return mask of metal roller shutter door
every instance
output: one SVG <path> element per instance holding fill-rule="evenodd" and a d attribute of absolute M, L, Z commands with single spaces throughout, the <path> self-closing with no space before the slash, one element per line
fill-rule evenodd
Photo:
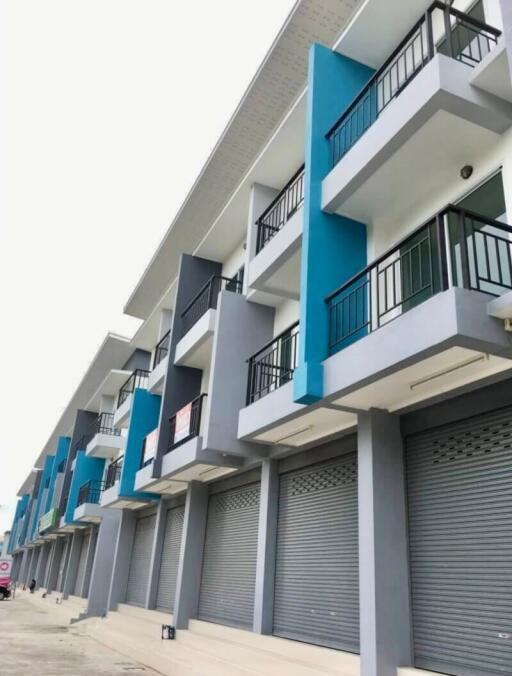
<path fill-rule="evenodd" d="M 260 486 L 259 482 L 210 496 L 209 500 L 207 524 L 200 593 L 199 612 L 200 619 L 243 628 L 252 628 L 253 620 Z"/>
<path fill-rule="evenodd" d="M 466 676 L 479 673 L 512 674 L 512 408 L 507 408 L 442 427 L 408 438 L 406 442 L 412 602 L 415 661 L 419 667 Z"/>
<path fill-rule="evenodd" d="M 83 535 L 82 540 L 80 554 L 78 564 L 75 584 L 74 591 L 74 595 L 81 595 L 83 585 L 85 576 L 86 567 L 88 550 L 90 541 L 90 532 L 88 532 Z"/>
<path fill-rule="evenodd" d="M 136 524 L 131 556 L 127 587 L 126 602 L 134 605 L 143 606 L 146 601 L 146 596 L 149 577 L 151 553 L 156 519 L 155 514 L 137 519 Z"/>
<path fill-rule="evenodd" d="M 173 612 L 174 608 L 176 586 L 182 534 L 184 518 L 184 506 L 172 508 L 167 511 L 158 582 L 156 606 L 158 610 Z"/>
<path fill-rule="evenodd" d="M 273 633 L 278 636 L 353 652 L 359 651 L 359 600 L 358 531 L 357 457 L 354 452 L 332 460 L 283 474 L 280 478 L 276 562 Z"/>

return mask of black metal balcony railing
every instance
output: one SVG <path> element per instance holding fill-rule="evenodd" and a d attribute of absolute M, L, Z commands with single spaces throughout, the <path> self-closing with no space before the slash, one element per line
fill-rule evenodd
<path fill-rule="evenodd" d="M 100 501 L 101 495 L 105 487 L 105 482 L 97 480 L 90 480 L 80 487 L 77 502 L 77 507 L 87 503 L 94 504 L 98 504 Z"/>
<path fill-rule="evenodd" d="M 168 354 L 170 342 L 170 329 L 160 340 L 156 346 L 155 349 L 152 368 L 155 369 Z"/>
<path fill-rule="evenodd" d="M 120 436 L 121 430 L 115 427 L 113 423 L 114 419 L 114 413 L 102 412 L 98 416 L 91 426 L 90 434 L 91 438 L 98 434 L 102 434 L 116 436 Z"/>
<path fill-rule="evenodd" d="M 376 120 L 392 100 L 398 96 L 428 62 L 439 52 L 474 67 L 490 52 L 501 34 L 499 30 L 453 8 L 443 2 L 435 1 L 382 66 L 373 76 L 328 133 L 327 137 L 331 145 L 332 166 L 336 165 L 342 158 Z"/>
<path fill-rule="evenodd" d="M 62 473 L 65 471 L 66 461 L 64 458 L 63 461 L 62 459 L 57 467 L 57 473 Z"/>
<path fill-rule="evenodd" d="M 293 215 L 300 207 L 304 200 L 304 184 L 305 168 L 304 164 L 296 173 L 259 218 L 256 224 L 258 229 L 256 247 L 256 253 L 259 253 L 266 245 L 282 228 Z"/>
<path fill-rule="evenodd" d="M 120 456 L 108 466 L 105 479 L 105 484 L 104 489 L 106 490 L 114 486 L 116 482 L 120 479 L 123 465 L 124 456 Z"/>
<path fill-rule="evenodd" d="M 299 323 L 298 322 L 276 337 L 249 359 L 247 397 L 247 405 L 251 404 L 277 389 L 292 379 L 294 371 L 298 364 Z"/>
<path fill-rule="evenodd" d="M 181 317 L 182 321 L 181 328 L 181 336 L 182 338 L 209 309 L 215 309 L 217 305 L 217 298 L 221 290 L 225 290 L 237 293 L 242 293 L 242 284 L 238 278 L 230 278 L 214 275 L 207 281 L 182 312 Z"/>
<path fill-rule="evenodd" d="M 191 439 L 199 435 L 203 405 L 203 401 L 207 395 L 203 393 L 191 402 L 190 418 L 188 427 L 184 430 L 177 430 L 176 428 L 177 416 L 179 412 L 173 415 L 169 420 L 170 425 L 169 432 L 169 444 L 167 449 L 167 453 Z M 176 439 L 178 433 L 180 434 L 180 438 Z"/>
<path fill-rule="evenodd" d="M 327 297 L 329 316 L 329 349 L 331 354 L 373 331 L 452 285 L 496 295 L 512 289 L 512 227 L 508 225 L 455 206 L 450 205 Z"/>
<path fill-rule="evenodd" d="M 117 408 L 119 408 L 128 398 L 132 394 L 136 388 L 146 388 L 150 371 L 142 369 L 136 369 L 130 376 L 120 389 L 118 397 Z"/>

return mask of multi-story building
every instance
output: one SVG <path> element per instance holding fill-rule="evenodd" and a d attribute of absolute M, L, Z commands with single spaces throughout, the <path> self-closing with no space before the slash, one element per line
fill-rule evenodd
<path fill-rule="evenodd" d="M 389 676 L 399 668 L 417 668 L 461 676 L 512 673 L 512 228 L 507 215 L 512 212 L 512 7 L 507 0 L 432 2 L 421 0 L 301 0 L 295 7 L 124 309 L 142 322 L 133 339 L 107 338 L 22 489 L 11 536 L 18 581 L 35 578 L 44 588 L 87 598 L 85 615 L 113 617 L 128 604 L 177 627 L 176 657 L 189 628 L 225 626 L 288 640 L 279 648 L 297 657 L 306 643 L 317 647 L 315 663 L 332 658 L 340 673 Z M 212 648 L 210 673 L 223 673 L 221 655 Z M 254 669 L 242 673 L 285 673 Z"/>

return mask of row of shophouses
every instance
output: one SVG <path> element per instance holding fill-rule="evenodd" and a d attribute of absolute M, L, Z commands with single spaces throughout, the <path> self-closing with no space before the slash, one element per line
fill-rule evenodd
<path fill-rule="evenodd" d="M 84 616 L 109 616 L 122 604 L 163 611 L 180 633 L 194 619 L 360 655 L 360 674 L 387 676 L 403 665 L 463 676 L 512 673 L 512 226 L 512 17 L 509 0 L 435 2 L 420 0 L 299 0 L 124 309 L 142 322 L 132 339 L 108 334 L 21 488 L 10 539 L 14 579 L 22 585 L 35 578 L 39 591 L 86 599 Z"/>

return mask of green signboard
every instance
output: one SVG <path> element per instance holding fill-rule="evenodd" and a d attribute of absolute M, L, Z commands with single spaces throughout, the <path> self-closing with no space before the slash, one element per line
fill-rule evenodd
<path fill-rule="evenodd" d="M 53 508 L 46 513 L 39 519 L 39 523 L 38 532 L 42 533 L 46 531 L 55 526 L 57 522 L 58 512 L 58 508 Z"/>

